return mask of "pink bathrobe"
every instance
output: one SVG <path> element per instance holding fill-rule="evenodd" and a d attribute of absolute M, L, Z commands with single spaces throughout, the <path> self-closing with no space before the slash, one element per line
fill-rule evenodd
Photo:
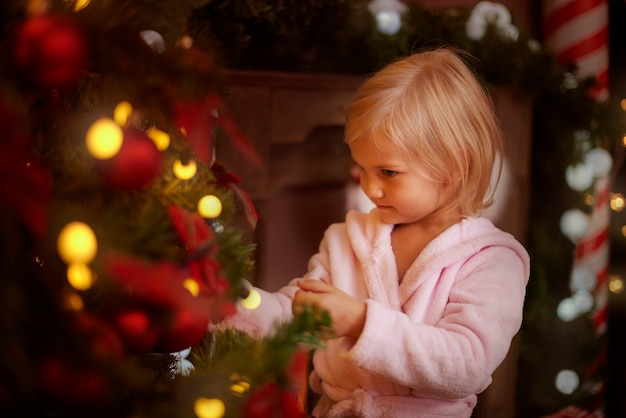
<path fill-rule="evenodd" d="M 511 235 L 499 230 L 487 218 L 469 218 L 449 228 L 431 242 L 411 265 L 401 281 L 398 275 L 391 240 L 392 225 L 383 223 L 375 209 L 368 214 L 348 212 L 345 223 L 331 225 L 325 233 L 319 252 L 310 259 L 308 273 L 303 277 L 322 280 L 365 302 L 367 306 L 364 329 L 357 340 L 347 337 L 328 340 L 326 348 L 317 350 L 313 358 L 314 369 L 309 378 L 311 388 L 322 395 L 312 414 L 316 417 L 452 417 L 457 418 L 470 417 L 479 393 L 485 390 L 491 382 L 491 375 L 507 354 L 512 339 L 520 328 L 526 286 L 529 276 L 529 258 L 527 252 Z M 262 306 L 251 312 L 242 308 L 230 322 L 240 329 L 254 335 L 266 335 L 277 321 L 288 321 L 291 317 L 291 301 L 297 287 L 288 285 L 276 293 L 262 292 Z"/>

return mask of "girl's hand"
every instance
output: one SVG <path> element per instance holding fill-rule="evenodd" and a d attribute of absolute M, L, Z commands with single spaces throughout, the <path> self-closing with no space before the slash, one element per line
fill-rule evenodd
<path fill-rule="evenodd" d="M 326 311 L 330 314 L 332 321 L 332 326 L 335 333 L 335 337 L 347 336 L 357 339 L 360 335 L 364 325 L 365 319 L 366 307 L 365 303 L 354 298 L 340 290 L 319 280 L 303 279 L 299 279 L 296 284 L 301 288 L 295 294 L 292 304 L 292 310 L 297 314 L 303 305 L 316 305 L 321 309 Z"/>

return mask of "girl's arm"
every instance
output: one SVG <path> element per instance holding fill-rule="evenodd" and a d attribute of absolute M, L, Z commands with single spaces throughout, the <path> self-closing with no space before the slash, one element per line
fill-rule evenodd
<path fill-rule="evenodd" d="M 360 337 L 346 354 L 356 365 L 370 372 L 412 389 L 417 393 L 445 398 L 457 398 L 482 392 L 491 383 L 491 375 L 506 356 L 513 338 L 521 324 L 526 281 L 524 263 L 514 251 L 500 247 L 490 247 L 469 261 L 460 269 L 440 320 L 432 325 L 413 322 L 407 313 L 389 309 L 371 299 L 367 301 L 366 319 Z"/>

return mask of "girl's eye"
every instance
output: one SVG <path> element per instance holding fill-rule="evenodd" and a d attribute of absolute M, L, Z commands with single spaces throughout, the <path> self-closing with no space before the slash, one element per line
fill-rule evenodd
<path fill-rule="evenodd" d="M 396 175 L 397 173 L 396 171 L 384 169 L 381 169 L 381 172 L 383 176 L 388 177 L 392 177 Z"/>

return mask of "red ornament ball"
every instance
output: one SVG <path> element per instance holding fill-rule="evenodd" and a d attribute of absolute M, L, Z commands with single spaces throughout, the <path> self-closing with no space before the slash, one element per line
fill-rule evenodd
<path fill-rule="evenodd" d="M 110 389 L 103 376 L 99 374 L 96 370 L 87 365 L 80 365 L 69 362 L 58 357 L 51 356 L 42 360 L 38 368 L 39 376 L 39 381 L 42 391 L 47 395 L 59 401 L 73 403 L 88 404 L 105 400 L 109 395 Z"/>
<path fill-rule="evenodd" d="M 161 172 L 163 164 L 161 152 L 157 148 L 154 142 L 144 132 L 134 129 L 126 129 L 124 132 L 123 144 L 117 155 L 109 159 L 96 161 L 96 167 L 107 183 L 113 187 L 124 189 L 141 189 L 149 185 L 157 176 Z"/>
<path fill-rule="evenodd" d="M 172 316 L 167 327 L 163 330 L 161 338 L 157 344 L 157 351 L 166 352 L 176 352 L 184 349 L 196 344 L 204 337 L 207 332 L 209 321 L 209 309 L 202 310 L 183 306 L 181 306 L 175 311 L 171 312 Z"/>
<path fill-rule="evenodd" d="M 298 405 L 295 394 L 282 389 L 274 382 L 270 382 L 263 386 L 258 388 L 251 393 L 244 407 L 244 416 L 250 418 L 306 418 L 305 414 Z"/>
<path fill-rule="evenodd" d="M 86 68 L 87 56 L 87 48 L 84 35 L 77 23 L 65 16 L 51 14 L 32 17 L 26 20 L 19 25 L 14 33 L 12 47 L 12 62 L 17 76 L 32 87 L 42 89 L 64 89 L 73 87 L 83 76 Z"/>
<path fill-rule="evenodd" d="M 114 325 L 119 332 L 128 350 L 134 353 L 143 353 L 152 349 L 160 336 L 160 332 L 154 325 L 149 315 L 144 311 L 137 309 L 129 309 L 118 312 L 114 317 Z"/>

